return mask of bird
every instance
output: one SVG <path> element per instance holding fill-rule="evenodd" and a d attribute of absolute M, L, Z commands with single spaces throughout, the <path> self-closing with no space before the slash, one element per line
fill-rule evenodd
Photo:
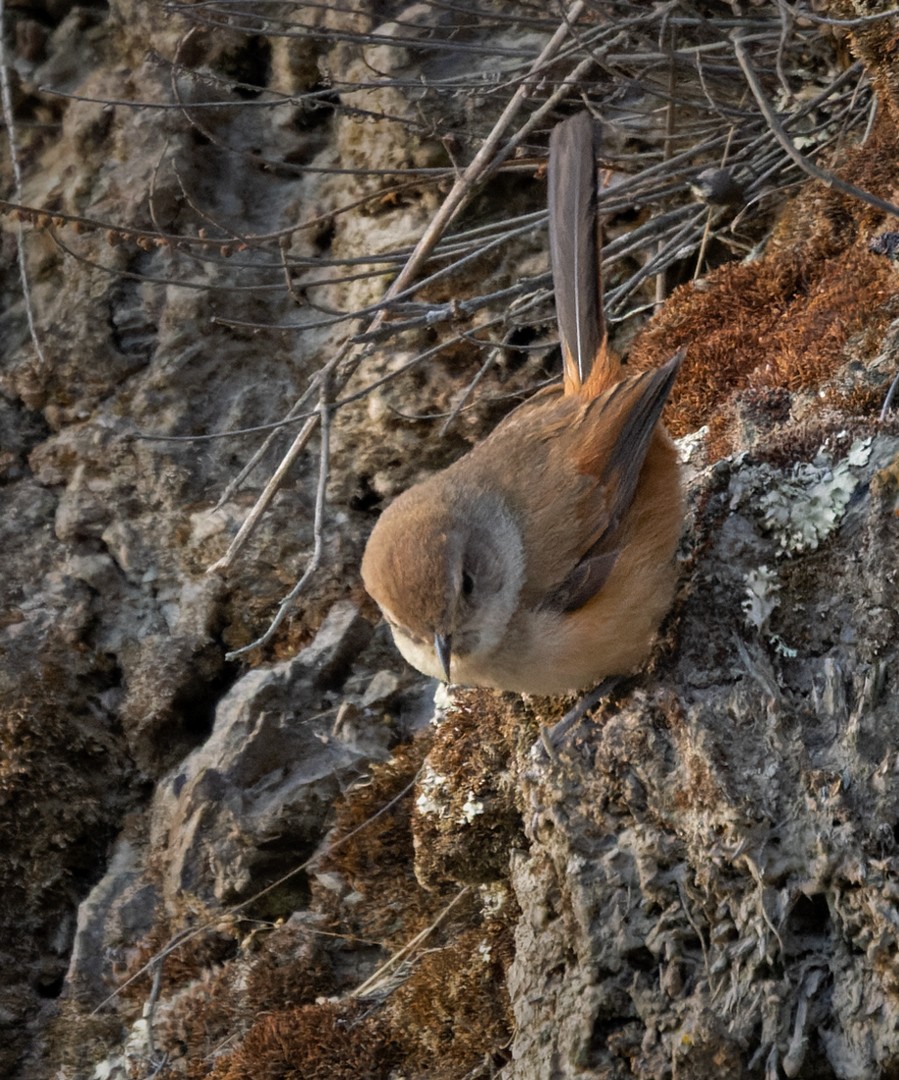
<path fill-rule="evenodd" d="M 422 673 L 450 683 L 537 695 L 560 695 L 590 687 L 607 677 L 634 673 L 646 662 L 661 621 L 671 605 L 676 583 L 675 555 L 684 521 L 684 502 L 677 451 L 659 418 L 684 357 L 680 351 L 659 368 L 630 373 L 609 346 L 603 312 L 596 171 L 597 137 L 592 115 L 582 110 L 552 128 L 547 171 L 550 251 L 563 365 L 563 382 L 536 392 L 455 463 L 404 491 L 382 512 L 368 539 L 360 568 L 364 586 L 381 610 L 401 655 Z"/>

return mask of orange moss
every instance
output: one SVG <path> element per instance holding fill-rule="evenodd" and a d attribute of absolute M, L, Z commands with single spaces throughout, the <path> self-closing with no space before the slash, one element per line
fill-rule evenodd
<path fill-rule="evenodd" d="M 411 977 L 393 993 L 386 1006 L 386 1020 L 402 1053 L 404 1075 L 451 1080 L 465 1075 L 487 1055 L 498 1055 L 511 1036 L 514 1021 L 504 976 L 513 956 L 512 930 L 504 923 L 490 922 L 461 934 L 447 947 L 426 952 L 419 961 Z"/>
<path fill-rule="evenodd" d="M 797 267 L 775 263 L 763 278 L 757 264 L 728 264 L 715 273 L 702 287 L 683 286 L 676 291 L 632 351 L 631 360 L 638 368 L 657 366 L 680 347 L 687 350 L 684 366 L 671 396 L 665 420 L 673 434 L 682 435 L 709 422 L 716 408 L 747 380 L 749 373 L 765 362 L 768 354 L 765 338 L 771 327 L 783 316 L 798 285 Z"/>
<path fill-rule="evenodd" d="M 742 387 L 776 387 L 796 391 L 814 389 L 831 378 L 845 358 L 848 339 L 863 332 L 867 351 L 875 349 L 895 311 L 899 280 L 888 260 L 868 252 L 867 241 L 883 224 L 883 215 L 865 204 L 814 183 L 793 204 L 780 223 L 764 257 L 752 263 L 726 265 L 699 283 L 678 288 L 633 349 L 631 359 L 638 368 L 658 365 L 680 347 L 688 349 L 683 371 L 674 389 L 665 419 L 674 435 L 681 435 L 709 423 L 713 458 L 735 448 L 727 405 Z M 845 151 L 840 174 L 860 187 L 886 198 L 895 198 L 895 171 L 899 148 L 895 130 L 884 121 L 866 145 Z"/>
<path fill-rule="evenodd" d="M 666 420 L 673 435 L 683 435 L 709 422 L 719 438 L 726 424 L 715 416 L 736 391 L 748 386 L 786 388 L 792 391 L 812 389 L 832 376 L 844 358 L 847 339 L 863 330 L 879 340 L 892 317 L 888 302 L 898 293 L 897 280 L 887 261 L 871 254 L 859 244 L 815 267 L 802 266 L 789 257 L 773 256 L 755 263 L 722 267 L 701 291 L 689 285 L 678 290 L 633 351 L 637 367 L 655 366 L 680 347 L 688 348 L 683 371 L 673 391 Z"/>
<path fill-rule="evenodd" d="M 818 278 L 770 332 L 770 358 L 763 369 L 754 371 L 750 380 L 752 385 L 784 386 L 793 391 L 814 388 L 831 376 L 845 357 L 845 348 L 848 338 L 864 329 L 881 338 L 890 320 L 887 301 L 897 293 L 896 278 L 888 262 L 868 252 L 866 245 L 858 245 L 821 265 Z"/>
<path fill-rule="evenodd" d="M 422 889 L 414 877 L 411 817 L 414 797 L 412 783 L 431 741 L 428 734 L 397 750 L 391 760 L 373 768 L 370 782 L 351 790 L 337 808 L 336 822 L 328 838 L 330 848 L 315 867 L 319 874 L 337 874 L 346 882 L 347 890 L 361 899 L 348 906 L 335 891 L 312 882 L 315 908 L 330 917 L 332 931 L 377 942 L 388 949 L 402 946 L 418 931 L 430 923 L 445 901 L 441 896 Z"/>
<path fill-rule="evenodd" d="M 358 1002 L 330 1002 L 285 1010 L 261 1017 L 234 1052 L 219 1058 L 209 1076 L 216 1080 L 385 1080 L 396 1060 L 397 1051 L 380 1029 L 380 1022 L 375 1015 L 370 1015 L 368 1007 Z"/>

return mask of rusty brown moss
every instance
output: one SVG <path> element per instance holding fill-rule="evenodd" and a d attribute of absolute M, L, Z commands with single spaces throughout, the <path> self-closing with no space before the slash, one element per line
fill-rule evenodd
<path fill-rule="evenodd" d="M 516 801 L 516 786 L 508 765 L 514 754 L 508 722 L 509 710 L 518 707 L 512 695 L 499 695 L 491 691 L 468 690 L 457 693 L 453 708 L 440 725 L 428 758 L 428 773 L 421 783 L 422 797 L 413 814 L 417 879 L 431 889 L 458 883 L 479 884 L 501 880 L 508 875 L 509 852 L 524 845 L 520 814 Z"/>
<path fill-rule="evenodd" d="M 219 1059 L 209 1075 L 214 1080 L 384 1080 L 397 1060 L 397 1048 L 385 1039 L 380 1020 L 362 1002 L 344 1001 L 302 1006 L 277 1012 L 261 1017 L 249 1031 L 238 1048 L 232 1053 Z"/>
<path fill-rule="evenodd" d="M 884 223 L 883 215 L 865 204 L 815 184 L 808 187 L 783 217 L 764 256 L 754 262 L 724 265 L 701 282 L 679 288 L 637 343 L 630 359 L 639 368 L 658 365 L 680 347 L 688 349 L 683 372 L 673 392 L 666 419 L 672 433 L 679 436 L 709 423 L 712 458 L 736 449 L 728 406 L 735 394 L 746 387 L 787 389 L 792 392 L 812 390 L 831 378 L 846 358 L 848 342 L 860 334 L 866 354 L 873 351 L 895 313 L 899 279 L 888 260 L 868 251 L 868 241 Z M 895 128 L 885 119 L 866 145 L 845 151 L 839 172 L 845 179 L 884 198 L 896 198 L 895 170 L 899 149 Z"/>

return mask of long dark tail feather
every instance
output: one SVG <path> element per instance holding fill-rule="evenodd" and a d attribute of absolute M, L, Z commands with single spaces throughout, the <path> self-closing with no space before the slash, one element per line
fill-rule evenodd
<path fill-rule="evenodd" d="M 558 124 L 551 133 L 548 172 L 549 237 L 558 322 L 563 351 L 565 392 L 577 392 L 587 379 L 604 343 L 604 326 L 596 206 L 596 128 L 589 114 L 582 112 Z"/>

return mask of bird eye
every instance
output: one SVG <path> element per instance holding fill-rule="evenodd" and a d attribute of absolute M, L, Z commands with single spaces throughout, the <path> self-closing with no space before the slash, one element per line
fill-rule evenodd
<path fill-rule="evenodd" d="M 467 598 L 472 595 L 474 588 L 474 580 L 472 575 L 468 571 L 463 571 L 461 585 L 462 594 Z"/>

